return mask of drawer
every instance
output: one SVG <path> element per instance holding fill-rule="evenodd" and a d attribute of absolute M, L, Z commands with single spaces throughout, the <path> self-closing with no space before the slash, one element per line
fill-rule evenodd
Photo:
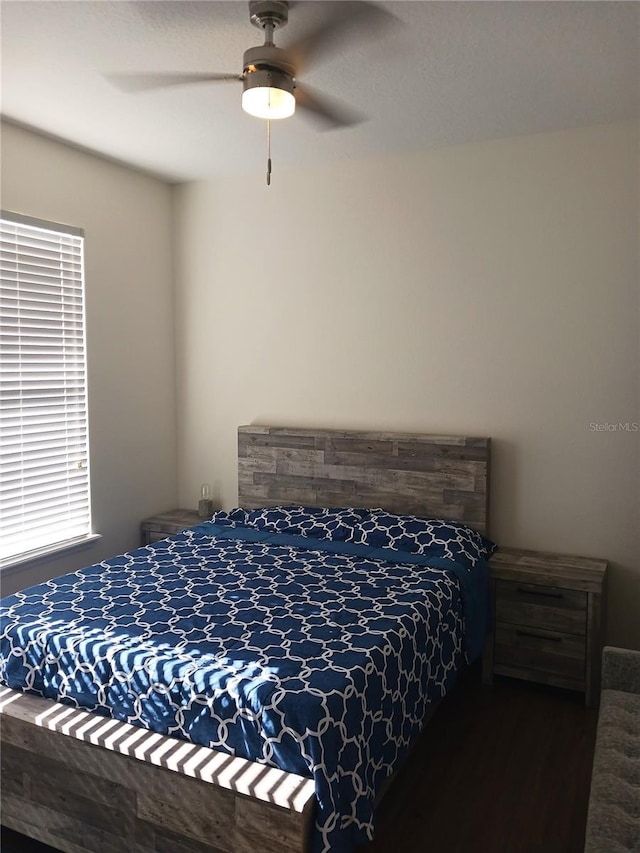
<path fill-rule="evenodd" d="M 586 643 L 583 637 L 572 634 L 497 622 L 495 628 L 494 660 L 496 667 L 503 665 L 584 681 L 585 677 L 586 651 Z"/>
<path fill-rule="evenodd" d="M 166 531 L 151 530 L 147 530 L 144 534 L 146 538 L 145 540 L 148 545 L 155 542 L 160 541 L 166 538 L 172 534 Z"/>
<path fill-rule="evenodd" d="M 141 531 L 142 539 L 145 544 L 150 544 L 180 533 L 189 526 L 188 522 L 181 523 L 171 522 L 166 522 L 161 525 L 150 523 L 144 523 L 141 527 Z M 192 525 L 198 522 L 192 521 L 191 524 Z"/>
<path fill-rule="evenodd" d="M 585 636 L 587 624 L 587 592 L 553 587 L 499 580 L 496 584 L 496 622 L 511 623 L 515 625 L 528 626 L 564 633 Z"/>

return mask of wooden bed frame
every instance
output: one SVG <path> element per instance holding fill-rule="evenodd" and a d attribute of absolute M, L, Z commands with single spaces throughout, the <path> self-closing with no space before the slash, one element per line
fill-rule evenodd
<path fill-rule="evenodd" d="M 2 810 L 0 816 L 3 825 L 69 853 L 255 853 L 306 853 L 316 804 L 312 780 L 149 731 L 21 692 L 0 688 Z M 488 498 L 490 439 L 381 432 L 364 432 L 243 426 L 238 433 L 239 505 L 249 508 L 282 504 L 317 506 L 381 506 L 390 511 L 462 521 L 484 533 L 488 532 Z"/>

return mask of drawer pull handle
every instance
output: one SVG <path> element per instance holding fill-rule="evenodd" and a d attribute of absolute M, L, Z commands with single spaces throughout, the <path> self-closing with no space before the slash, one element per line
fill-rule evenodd
<path fill-rule="evenodd" d="M 522 587 L 517 588 L 518 593 L 538 596 L 547 598 L 551 598 L 562 599 L 565 595 L 561 592 L 554 592 L 538 589 L 533 589 Z"/>
<path fill-rule="evenodd" d="M 516 629 L 516 636 L 547 640 L 559 643 L 563 641 L 562 637 L 545 634 L 538 633 L 531 631 L 527 631 L 519 629 Z"/>

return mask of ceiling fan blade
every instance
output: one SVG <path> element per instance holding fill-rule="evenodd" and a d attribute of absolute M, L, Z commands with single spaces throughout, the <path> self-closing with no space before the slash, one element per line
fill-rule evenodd
<path fill-rule="evenodd" d="M 318 93 L 306 85 L 296 84 L 295 93 L 296 107 L 304 111 L 304 116 L 316 121 L 325 130 L 348 127 L 365 121 L 365 117 L 352 109 L 325 95 Z"/>
<path fill-rule="evenodd" d="M 212 73 L 112 73 L 104 75 L 115 87 L 125 92 L 135 92 L 196 83 L 214 82 L 239 81 L 243 79 L 241 75 L 236 74 Z"/>
<path fill-rule="evenodd" d="M 376 4 L 368 2 L 350 2 L 350 0 L 321 4 L 332 9 L 331 17 L 317 28 L 309 32 L 292 45 L 286 48 L 287 52 L 292 58 L 295 64 L 297 74 L 309 65 L 339 51 L 343 42 L 352 41 L 354 36 L 374 36 L 393 23 L 397 23 L 398 19 L 392 14 Z"/>

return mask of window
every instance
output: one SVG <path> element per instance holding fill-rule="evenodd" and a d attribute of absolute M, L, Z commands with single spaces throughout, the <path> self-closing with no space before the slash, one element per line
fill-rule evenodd
<path fill-rule="evenodd" d="M 0 216 L 0 526 L 0 564 L 16 562 L 91 535 L 87 414 L 83 262 L 83 231 L 36 220 L 3 211 Z"/>

